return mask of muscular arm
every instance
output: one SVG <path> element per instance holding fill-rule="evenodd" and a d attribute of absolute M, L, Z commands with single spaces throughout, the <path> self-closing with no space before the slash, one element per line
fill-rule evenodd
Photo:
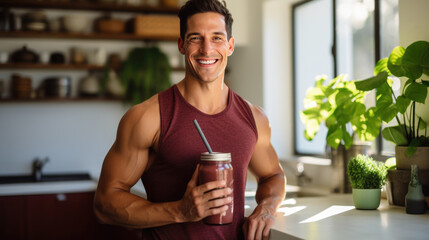
<path fill-rule="evenodd" d="M 258 181 L 258 186 L 255 198 L 258 204 L 254 211 L 249 217 L 244 226 L 244 231 L 247 239 L 268 239 L 270 229 L 274 223 L 274 219 L 275 213 L 285 196 L 285 191 L 286 179 L 280 164 L 276 153 L 271 143 L 271 132 L 268 119 L 260 108 L 251 105 L 252 111 L 256 122 L 258 133 L 258 139 L 249 166 L 249 170 L 254 174 Z"/>
<path fill-rule="evenodd" d="M 130 109 L 121 120 L 118 129 L 117 138 L 105 158 L 100 177 L 94 201 L 94 210 L 97 217 L 101 222 L 133 228 L 146 228 L 187 221 L 197 221 L 206 216 L 226 211 L 227 207 L 209 209 L 213 207 L 225 205 L 227 200 L 208 201 L 225 195 L 226 189 L 213 191 L 208 194 L 203 194 L 211 189 L 225 187 L 223 182 L 212 182 L 197 187 L 197 170 L 188 184 L 186 192 L 181 200 L 173 202 L 153 203 L 130 192 L 131 187 L 139 180 L 150 162 L 151 152 L 156 145 L 160 129 L 159 107 L 157 95 L 150 99 Z"/>

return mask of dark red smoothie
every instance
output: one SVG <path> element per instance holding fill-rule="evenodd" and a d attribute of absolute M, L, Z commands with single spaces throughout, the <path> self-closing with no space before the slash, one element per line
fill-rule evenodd
<path fill-rule="evenodd" d="M 231 157 L 230 153 L 218 153 L 202 153 L 201 156 L 199 170 L 199 185 L 212 181 L 225 180 L 226 182 L 226 186 L 233 190 L 233 169 L 231 163 Z M 209 216 L 203 219 L 204 224 L 221 225 L 232 223 L 233 217 L 233 201 L 228 205 L 229 209 L 225 212 L 226 213 Z M 229 197 L 233 198 L 233 192 L 229 195 L 225 196 L 226 197 L 231 196 Z"/>

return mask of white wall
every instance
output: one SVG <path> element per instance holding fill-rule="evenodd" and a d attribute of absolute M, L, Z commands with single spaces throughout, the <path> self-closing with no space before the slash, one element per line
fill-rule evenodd
<path fill-rule="evenodd" d="M 240 95 L 254 104 L 261 106 L 263 106 L 263 73 L 262 64 L 263 60 L 262 49 L 262 14 L 261 10 L 262 6 L 262 2 L 258 0 L 246 0 L 247 4 L 242 4 L 240 10 L 240 11 L 244 11 L 248 10 L 248 23 L 244 26 L 250 30 L 245 30 L 242 32 L 248 32 L 248 38 L 245 45 L 240 45 L 236 46 L 234 53 L 229 59 L 228 65 L 231 70 L 226 80 L 228 81 L 232 89 Z M 233 23 L 233 35 L 235 35 L 235 26 Z M 238 25 L 238 28 L 243 28 L 243 26 Z M 241 37 L 239 34 L 237 37 Z"/>
<path fill-rule="evenodd" d="M 31 172 L 31 162 L 35 157 L 42 158 L 49 157 L 50 161 L 45 167 L 44 172 L 88 172 L 94 177 L 98 177 L 101 169 L 101 165 L 105 155 L 115 139 L 117 125 L 126 108 L 120 102 L 105 102 L 43 103 L 1 103 L 0 108 L 0 175 L 17 174 L 27 174 Z"/>
<path fill-rule="evenodd" d="M 264 108 L 270 120 L 272 131 L 272 142 L 280 159 L 286 159 L 293 155 L 293 99 L 292 58 L 292 25 L 291 21 L 292 17 L 292 5 L 297 0 L 265 0 L 263 4 L 263 60 L 263 90 Z"/>
<path fill-rule="evenodd" d="M 246 31 L 248 38 L 245 45 L 238 46 L 229 61 L 231 71 L 228 77 L 229 83 L 233 90 L 251 102 L 262 107 L 270 120 L 272 132 L 272 143 L 281 159 L 288 158 L 293 155 L 292 114 L 292 72 L 291 63 L 292 59 L 291 40 L 291 6 L 294 0 L 267 0 L 263 1 L 251 0 L 247 0 L 247 4 L 242 4 L 242 11 L 248 10 L 247 18 L 248 22 Z M 233 32 L 236 30 L 233 25 Z"/>
<path fill-rule="evenodd" d="M 400 46 L 406 47 L 412 43 L 416 41 L 422 40 L 429 41 L 429 14 L 426 12 L 429 8 L 429 0 L 399 0 L 399 30 Z M 425 104 L 417 104 L 417 111 L 420 116 L 427 122 L 429 122 L 429 97 L 427 97 Z"/>

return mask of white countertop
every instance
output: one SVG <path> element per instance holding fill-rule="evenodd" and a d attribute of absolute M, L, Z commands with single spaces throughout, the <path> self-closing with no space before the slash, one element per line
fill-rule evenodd
<path fill-rule="evenodd" d="M 4 184 L 0 184 L 0 196 L 27 195 L 52 194 L 63 193 L 67 193 L 86 192 L 95 191 L 97 187 L 97 182 L 94 180 L 83 180 L 79 181 L 67 181 L 45 182 L 23 183 Z"/>
<path fill-rule="evenodd" d="M 415 215 L 405 214 L 405 207 L 394 206 L 388 205 L 387 200 L 383 198 L 380 207 L 376 210 L 356 210 L 354 206 L 351 194 L 339 194 L 322 197 L 311 197 L 291 199 L 285 200 L 278 210 L 276 217 L 276 222 L 271 233 L 271 240 L 300 239 L 319 239 L 323 240 L 328 239 L 332 240 L 339 239 L 386 239 L 391 240 L 398 239 L 411 239 L 415 240 L 422 239 L 429 240 L 429 210 L 426 214 L 420 215 Z M 246 216 L 250 215 L 251 211 L 255 206 L 255 202 L 252 200 L 245 203 L 249 206 L 246 210 Z"/>

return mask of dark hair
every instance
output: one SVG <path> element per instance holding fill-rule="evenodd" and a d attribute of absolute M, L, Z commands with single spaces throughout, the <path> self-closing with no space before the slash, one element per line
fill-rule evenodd
<path fill-rule="evenodd" d="M 217 0 L 188 0 L 185 5 L 182 6 L 178 14 L 180 21 L 180 35 L 183 40 L 185 39 L 185 35 L 187 30 L 187 21 L 189 17 L 193 15 L 198 13 L 211 12 L 215 12 L 220 14 L 225 17 L 225 22 L 228 41 L 232 35 L 232 27 L 233 19 L 231 14 L 228 9 L 227 10 L 225 1 L 221 2 Z"/>

